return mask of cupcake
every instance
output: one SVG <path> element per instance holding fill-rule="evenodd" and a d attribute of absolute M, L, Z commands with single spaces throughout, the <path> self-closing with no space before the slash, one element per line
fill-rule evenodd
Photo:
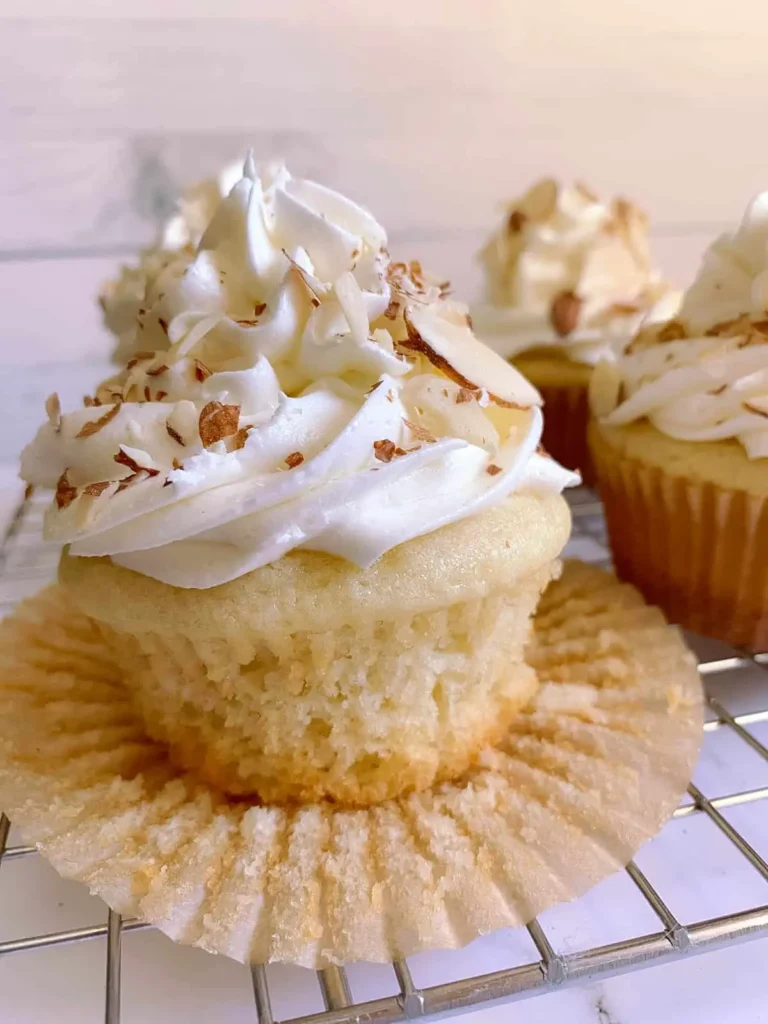
<path fill-rule="evenodd" d="M 215 177 L 198 182 L 184 191 L 178 203 L 176 212 L 162 225 L 155 244 L 142 252 L 136 266 L 123 266 L 118 277 L 106 283 L 99 296 L 105 327 L 116 337 L 115 361 L 125 362 L 126 345 L 130 346 L 135 329 L 137 313 L 147 298 L 162 290 L 161 281 L 168 267 L 176 262 L 184 266 L 190 262 L 202 235 L 218 205 L 241 175 L 242 163 L 233 163 L 228 165 Z"/>
<path fill-rule="evenodd" d="M 592 406 L 598 421 L 591 425 L 591 446 L 605 507 L 617 571 L 678 622 L 692 630 L 753 650 L 768 648 L 768 218 L 768 191 L 751 202 L 738 229 L 717 239 L 707 251 L 697 278 L 684 296 L 679 315 L 665 324 L 643 328 L 618 363 L 597 367 L 592 382 Z"/>
<path fill-rule="evenodd" d="M 475 338 L 467 311 L 419 266 L 390 260 L 384 231 L 368 211 L 320 185 L 291 177 L 282 165 L 256 169 L 250 157 L 239 180 L 215 210 L 194 252 L 169 263 L 141 294 L 133 328 L 120 337 L 127 365 L 98 387 L 82 409 L 62 414 L 56 395 L 47 402 L 48 419 L 22 457 L 23 479 L 55 491 L 44 525 L 48 539 L 67 544 L 59 575 L 69 602 L 96 623 L 111 649 L 149 736 L 167 746 L 174 763 L 225 793 L 275 802 L 330 799 L 348 805 L 366 804 L 456 778 L 503 732 L 536 692 L 536 674 L 522 657 L 539 594 L 557 572 L 571 522 L 561 490 L 578 479 L 542 452 L 540 396 L 517 370 Z"/>
<path fill-rule="evenodd" d="M 588 387 L 592 369 L 600 359 L 613 359 L 629 342 L 643 319 L 664 295 L 674 298 L 651 264 L 646 216 L 632 203 L 620 198 L 605 206 L 584 184 L 565 188 L 550 178 L 534 184 L 525 195 L 511 204 L 503 222 L 479 253 L 486 275 L 486 300 L 471 310 L 478 335 L 519 369 L 541 391 L 546 411 L 544 445 L 563 465 L 580 471 L 585 483 L 594 483 L 586 437 L 588 414 Z"/>

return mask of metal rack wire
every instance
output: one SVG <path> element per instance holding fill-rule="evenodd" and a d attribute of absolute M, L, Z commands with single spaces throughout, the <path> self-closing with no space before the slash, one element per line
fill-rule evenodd
<path fill-rule="evenodd" d="M 768 902 L 728 915 L 682 923 L 636 863 L 630 862 L 625 871 L 660 923 L 658 931 L 569 954 L 557 953 L 540 922 L 535 919 L 526 927 L 540 959 L 491 973 L 418 989 L 406 960 L 392 964 L 400 993 L 363 1003 L 354 1003 L 345 968 L 332 967 L 317 973 L 325 1010 L 290 1019 L 290 1024 L 385 1024 L 476 1009 L 488 1004 L 545 992 L 577 982 L 620 973 L 768 934 Z M 0 548 L 0 614 L 53 576 L 58 552 L 54 546 L 40 544 L 41 503 L 29 495 L 18 507 Z M 119 1024 L 121 997 L 121 941 L 124 933 L 148 927 L 140 921 L 126 920 L 109 910 L 106 923 L 0 942 L 0 957 L 94 939 L 105 940 L 105 1024 Z M 768 654 L 749 655 L 732 649 L 715 655 L 700 656 L 700 668 L 706 685 L 725 672 L 735 673 L 730 692 L 738 693 L 739 673 L 754 668 L 765 674 L 766 694 L 765 707 L 748 713 L 734 713 L 712 694 L 707 695 L 711 716 L 704 731 L 727 730 L 767 762 L 768 749 L 749 728 L 768 721 Z M 732 792 L 710 798 L 692 783 L 687 791 L 692 801 L 679 807 L 674 818 L 704 814 L 767 883 L 768 863 L 723 814 L 726 809 L 768 800 L 768 787 Z M 575 553 L 594 561 L 609 564 L 601 506 L 590 493 L 582 490 L 573 495 Z M 275 1024 L 267 968 L 255 965 L 251 970 L 255 1020 L 260 1024 Z M 0 816 L 0 862 L 37 855 L 33 846 L 7 846 L 10 822 L 5 815 Z"/>

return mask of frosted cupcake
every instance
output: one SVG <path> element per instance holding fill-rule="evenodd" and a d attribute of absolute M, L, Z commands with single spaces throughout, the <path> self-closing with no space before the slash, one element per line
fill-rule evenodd
<path fill-rule="evenodd" d="M 330 799 L 356 805 L 379 800 L 460 775 L 486 745 L 498 739 L 535 691 L 536 679 L 522 657 L 538 595 L 553 576 L 571 524 L 561 490 L 577 479 L 538 450 L 543 425 L 538 393 L 515 369 L 473 337 L 465 307 L 448 299 L 418 265 L 391 262 L 383 229 L 366 210 L 317 184 L 292 178 L 283 167 L 255 168 L 249 159 L 243 176 L 217 208 L 193 255 L 167 265 L 161 284 L 149 283 L 124 348 L 131 349 L 126 367 L 99 387 L 82 410 L 62 414 L 55 396 L 48 401 L 49 420 L 23 455 L 22 476 L 31 483 L 56 489 L 46 520 L 47 537 L 70 544 L 59 574 L 76 606 L 97 621 L 116 653 L 148 732 L 167 745 L 175 762 L 232 795 L 256 795 L 267 801 Z"/>
<path fill-rule="evenodd" d="M 601 366 L 594 374 L 591 399 L 599 422 L 591 426 L 591 444 L 604 501 L 617 571 L 677 621 L 693 630 L 755 650 L 768 646 L 768 216 L 768 192 L 752 201 L 738 230 L 719 237 L 707 252 L 697 278 L 684 297 L 678 318 L 643 330 L 615 366 Z"/>
<path fill-rule="evenodd" d="M 567 188 L 550 179 L 543 179 L 511 205 L 502 223 L 479 254 L 486 273 L 486 300 L 471 310 L 476 333 L 504 357 L 511 360 L 542 393 L 546 410 L 544 445 L 567 467 L 580 470 L 586 483 L 593 480 L 586 439 L 588 412 L 587 390 L 592 369 L 600 359 L 612 359 L 628 344 L 643 319 L 664 294 L 672 296 L 651 264 L 646 217 L 634 204 L 620 198 L 607 205 L 580 183 Z"/>
<path fill-rule="evenodd" d="M 118 277 L 106 283 L 99 296 L 105 326 L 116 337 L 115 361 L 125 362 L 135 332 L 137 315 L 144 303 L 161 292 L 168 267 L 175 263 L 185 266 L 191 261 L 200 240 L 218 205 L 241 176 L 242 163 L 234 163 L 227 166 L 215 177 L 198 182 L 185 190 L 179 201 L 177 210 L 162 226 L 155 244 L 142 252 L 136 266 L 123 266 Z M 172 277 L 177 271 L 170 271 Z"/>

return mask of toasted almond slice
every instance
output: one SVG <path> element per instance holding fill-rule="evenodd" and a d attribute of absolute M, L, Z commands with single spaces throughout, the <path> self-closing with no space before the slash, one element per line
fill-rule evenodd
<path fill-rule="evenodd" d="M 580 313 L 583 303 L 581 299 L 571 290 L 561 291 L 553 300 L 550 311 L 550 321 L 557 334 L 561 337 L 565 337 L 572 333 L 577 327 Z"/>
<path fill-rule="evenodd" d="M 600 361 L 595 367 L 590 378 L 589 391 L 589 401 L 592 412 L 598 418 L 604 418 L 611 414 L 618 405 L 621 391 L 622 381 L 621 375 L 615 364 L 604 361 Z"/>
<path fill-rule="evenodd" d="M 457 383 L 473 392 L 487 392 L 491 401 L 498 405 L 510 408 L 525 408 L 541 404 L 540 395 L 516 369 L 477 338 L 467 324 L 444 320 L 434 307 L 414 305 L 404 313 L 408 337 L 397 344 L 402 348 L 423 354 L 431 364 Z"/>
<path fill-rule="evenodd" d="M 535 183 L 516 205 L 516 208 L 532 221 L 543 221 L 550 217 L 556 208 L 558 196 L 558 185 L 554 179 L 545 178 Z"/>
<path fill-rule="evenodd" d="M 58 394 L 54 392 L 45 400 L 45 410 L 49 420 L 56 433 L 60 432 L 61 426 L 61 406 Z"/>

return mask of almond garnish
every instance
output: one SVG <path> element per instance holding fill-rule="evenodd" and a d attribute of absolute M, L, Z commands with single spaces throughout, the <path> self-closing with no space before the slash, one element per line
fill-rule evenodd
<path fill-rule="evenodd" d="M 549 218 L 555 210 L 557 205 L 558 191 L 557 183 L 552 179 L 543 179 L 533 185 L 518 203 L 518 208 L 522 210 L 528 218 L 537 221 L 543 221 Z"/>
<path fill-rule="evenodd" d="M 165 364 L 161 364 L 160 366 L 147 370 L 147 375 L 151 377 L 155 377 L 160 375 L 168 371 L 169 367 Z"/>
<path fill-rule="evenodd" d="M 50 422 L 56 433 L 59 433 L 61 429 L 61 406 L 58 394 L 54 392 L 45 400 L 45 410 Z"/>
<path fill-rule="evenodd" d="M 145 385 L 144 390 L 144 397 L 145 401 L 150 402 L 151 400 L 151 393 L 149 385 Z"/>
<path fill-rule="evenodd" d="M 502 472 L 502 467 L 495 464 L 490 464 L 486 467 L 486 471 L 489 475 L 493 476 L 497 475 Z"/>
<path fill-rule="evenodd" d="M 387 464 L 394 458 L 396 447 L 395 443 L 389 439 L 381 439 L 373 442 L 374 454 L 376 459 Z"/>
<path fill-rule="evenodd" d="M 395 342 L 398 348 L 418 353 L 426 357 L 430 363 L 459 385 L 475 393 L 487 392 L 490 400 L 496 404 L 507 408 L 526 409 L 535 404 L 540 404 L 540 397 L 536 391 L 514 367 L 476 338 L 462 317 L 460 322 L 442 317 L 433 308 L 421 305 L 415 306 L 405 311 L 405 321 L 408 337 Z"/>
<path fill-rule="evenodd" d="M 566 337 L 576 328 L 583 301 L 572 291 L 567 290 L 560 293 L 552 302 L 550 313 L 550 321 L 557 334 L 561 337 Z"/>
<path fill-rule="evenodd" d="M 367 390 L 366 395 L 372 394 L 383 382 L 381 379 L 377 381 Z"/>
<path fill-rule="evenodd" d="M 705 336 L 710 337 L 722 337 L 735 336 L 743 333 L 747 333 L 752 325 L 747 313 L 735 318 L 717 323 L 710 328 L 705 332 Z"/>
<path fill-rule="evenodd" d="M 305 460 L 304 455 L 299 451 L 297 451 L 288 455 L 284 460 L 289 469 L 295 468 L 302 464 Z"/>
<path fill-rule="evenodd" d="M 199 417 L 198 428 L 203 445 L 207 447 L 225 438 L 237 434 L 240 409 L 239 405 L 225 405 L 217 401 L 210 401 L 202 410 Z"/>
<path fill-rule="evenodd" d="M 408 428 L 416 439 L 428 443 L 436 443 L 436 439 L 432 433 L 425 428 L 407 419 L 403 418 L 403 422 Z"/>
<path fill-rule="evenodd" d="M 159 475 L 159 469 L 142 466 L 132 457 L 121 448 L 113 458 L 116 463 L 127 466 L 135 475 L 141 472 L 147 473 L 150 477 Z"/>
<path fill-rule="evenodd" d="M 141 479 L 145 479 L 145 475 L 135 472 L 119 481 L 116 493 L 120 493 L 127 489 L 131 485 Z"/>
<path fill-rule="evenodd" d="M 62 474 L 57 483 L 55 495 L 55 499 L 57 507 L 62 510 L 68 507 L 76 498 L 78 493 L 77 488 L 71 485 L 67 478 L 67 469 Z"/>
<path fill-rule="evenodd" d="M 525 213 L 520 210 L 516 209 L 509 214 L 507 221 L 507 228 L 510 234 L 517 234 L 521 232 L 528 219 Z"/>
<path fill-rule="evenodd" d="M 168 323 L 164 318 L 158 317 L 158 322 L 161 328 L 167 336 L 169 328 Z"/>
<path fill-rule="evenodd" d="M 194 359 L 195 372 L 195 376 L 198 381 L 202 383 L 209 377 L 212 375 L 212 371 L 198 359 Z"/>
<path fill-rule="evenodd" d="M 186 446 L 185 442 L 179 432 L 174 429 L 170 424 L 171 423 L 166 422 L 166 430 L 169 436 L 177 443 L 182 446 Z"/>
<path fill-rule="evenodd" d="M 96 433 L 109 423 L 118 413 L 120 409 L 120 404 L 115 404 L 103 415 L 98 420 L 85 422 L 77 434 L 75 438 L 86 438 Z"/>
<path fill-rule="evenodd" d="M 110 487 L 110 481 L 102 481 L 100 482 L 96 482 L 85 486 L 84 493 L 90 496 L 97 497 L 103 493 L 106 489 Z"/>
<path fill-rule="evenodd" d="M 248 435 L 253 428 L 253 425 L 248 425 L 239 429 L 233 436 L 232 451 L 244 448 Z"/>
<path fill-rule="evenodd" d="M 259 317 L 264 313 L 267 307 L 267 303 L 257 303 L 254 307 L 254 316 Z"/>
<path fill-rule="evenodd" d="M 678 320 L 671 320 L 657 331 L 656 337 L 658 341 L 664 343 L 683 339 L 686 335 L 686 330 L 684 325 Z"/>
<path fill-rule="evenodd" d="M 462 404 L 473 401 L 477 397 L 475 392 L 461 386 L 455 396 L 455 404 Z"/>
<path fill-rule="evenodd" d="M 383 315 L 388 319 L 393 320 L 397 319 L 400 312 L 401 304 L 400 300 L 395 296 L 391 296 L 388 306 Z"/>

